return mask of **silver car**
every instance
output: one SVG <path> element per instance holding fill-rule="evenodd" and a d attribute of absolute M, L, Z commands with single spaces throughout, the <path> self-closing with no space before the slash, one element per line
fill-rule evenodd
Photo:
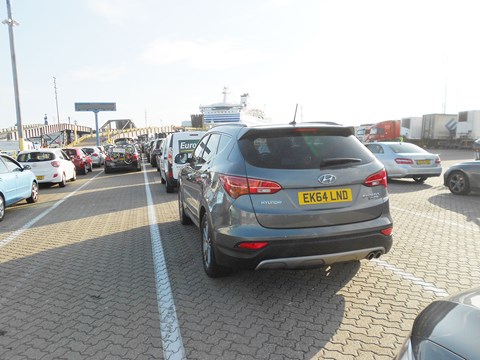
<path fill-rule="evenodd" d="M 385 167 L 388 179 L 399 178 L 412 178 L 415 182 L 422 183 L 429 177 L 436 177 L 440 176 L 442 172 L 441 160 L 438 154 L 433 154 L 414 144 L 405 142 L 374 142 L 365 145 Z"/>
<path fill-rule="evenodd" d="M 260 269 L 285 269 L 320 267 L 334 263 L 377 258 L 389 251 L 392 245 L 392 220 L 389 210 L 386 175 L 383 165 L 373 156 L 355 136 L 354 128 L 335 125 L 305 124 L 255 127 L 236 125 L 217 126 L 207 132 L 197 145 L 193 153 L 183 160 L 188 164 L 180 171 L 178 200 L 181 224 L 193 223 L 200 228 L 203 264 L 207 275 L 213 277 L 225 275 L 233 268 Z"/>
<path fill-rule="evenodd" d="M 90 147 L 83 147 L 82 150 L 84 151 L 91 157 L 92 161 L 92 165 L 95 167 L 100 167 L 104 165 L 105 159 L 105 155 L 103 151 L 98 147 L 94 146 Z"/>

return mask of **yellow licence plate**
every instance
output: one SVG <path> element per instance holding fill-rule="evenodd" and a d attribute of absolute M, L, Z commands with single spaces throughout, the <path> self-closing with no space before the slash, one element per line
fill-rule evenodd
<path fill-rule="evenodd" d="M 303 192 L 298 192 L 298 200 L 300 205 L 311 205 L 327 203 L 344 202 L 348 202 L 352 201 L 352 192 L 350 188 L 346 188 L 342 189 L 338 189 L 317 191 Z"/>
<path fill-rule="evenodd" d="M 44 178 L 44 176 L 36 176 L 36 179 L 39 180 L 43 180 Z"/>
<path fill-rule="evenodd" d="M 427 159 L 428 160 L 418 160 L 415 162 L 419 165 L 423 165 L 432 163 L 431 162 L 431 161 Z"/>

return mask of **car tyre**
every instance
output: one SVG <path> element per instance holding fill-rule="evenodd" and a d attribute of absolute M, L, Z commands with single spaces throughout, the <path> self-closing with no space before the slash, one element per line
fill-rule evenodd
<path fill-rule="evenodd" d="M 72 178 L 71 179 L 72 183 L 74 181 L 76 181 L 76 169 L 74 169 Z"/>
<path fill-rule="evenodd" d="M 0 222 L 4 219 L 5 213 L 5 202 L 3 196 L 0 195 Z"/>
<path fill-rule="evenodd" d="M 422 176 L 416 176 L 418 177 L 413 177 L 413 180 L 417 183 L 424 183 L 427 178 L 428 177 Z"/>
<path fill-rule="evenodd" d="M 212 278 L 216 278 L 228 275 L 230 269 L 217 265 L 215 257 L 215 245 L 213 241 L 211 227 L 210 222 L 207 215 L 205 213 L 202 218 L 200 227 L 202 246 L 201 244 L 202 252 L 202 258 L 204 269 L 207 275 Z"/>
<path fill-rule="evenodd" d="M 465 195 L 469 193 L 470 192 L 470 188 L 469 181 L 466 175 L 461 171 L 453 171 L 449 176 L 447 182 L 448 187 L 451 192 L 456 195 Z"/>
<path fill-rule="evenodd" d="M 179 187 L 178 192 L 178 199 L 179 213 L 180 223 L 183 225 L 187 225 L 192 224 L 192 220 L 186 215 L 183 202 L 183 197 L 181 193 L 181 189 Z"/>
<path fill-rule="evenodd" d="M 31 191 L 31 195 L 30 197 L 26 199 L 27 203 L 36 203 L 38 200 L 38 186 L 36 182 L 33 182 L 32 185 Z"/>
<path fill-rule="evenodd" d="M 64 172 L 62 175 L 61 183 L 60 181 L 59 186 L 59 187 L 63 187 L 62 188 L 66 186 L 66 176 Z"/>
<path fill-rule="evenodd" d="M 83 174 L 86 175 L 88 174 L 88 167 L 86 163 L 83 170 Z"/>
<path fill-rule="evenodd" d="M 168 181 L 168 179 L 165 183 L 166 187 L 166 192 L 168 193 L 172 193 L 174 192 L 174 188 Z"/>

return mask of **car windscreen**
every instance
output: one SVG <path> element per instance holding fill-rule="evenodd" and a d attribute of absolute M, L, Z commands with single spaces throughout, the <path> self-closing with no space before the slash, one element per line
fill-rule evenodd
<path fill-rule="evenodd" d="M 320 129 L 286 129 L 282 131 L 256 131 L 250 132 L 239 140 L 240 151 L 247 162 L 252 165 L 259 167 L 285 169 L 312 169 L 348 166 L 367 163 L 373 161 L 374 157 L 368 149 L 352 135 L 339 132 L 325 132 Z"/>

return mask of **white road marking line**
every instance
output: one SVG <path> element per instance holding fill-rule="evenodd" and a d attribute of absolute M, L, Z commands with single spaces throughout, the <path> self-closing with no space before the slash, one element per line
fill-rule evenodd
<path fill-rule="evenodd" d="M 156 286 L 157 302 L 158 310 L 160 318 L 160 326 L 163 348 L 164 358 L 170 360 L 181 360 L 186 359 L 184 347 L 176 314 L 176 310 L 169 280 L 161 238 L 156 218 L 156 214 L 149 183 L 145 169 L 145 164 L 143 164 L 143 169 L 147 202 L 149 224 L 152 246 Z"/>
<path fill-rule="evenodd" d="M 104 171 L 102 171 L 90 179 L 84 184 L 74 191 L 70 193 L 40 214 L 25 224 L 19 229 L 13 232 L 10 236 L 5 239 L 0 241 L 0 249 L 8 244 L 14 240 L 24 232 L 32 227 L 33 225 L 44 217 L 70 197 L 74 195 L 81 190 Z"/>
<path fill-rule="evenodd" d="M 445 224 L 454 225 L 454 226 L 474 231 L 476 232 L 480 232 L 480 228 L 476 227 L 467 226 L 459 224 L 456 222 L 441 220 L 432 216 L 429 216 L 422 213 L 409 210 L 400 208 L 394 206 L 390 206 L 391 209 L 394 209 L 400 211 L 409 213 L 414 215 L 418 217 L 421 217 L 436 221 L 439 221 Z"/>
<path fill-rule="evenodd" d="M 401 278 L 406 279 L 417 285 L 421 286 L 425 290 L 433 293 L 437 296 L 445 297 L 449 295 L 447 291 L 443 289 L 436 287 L 434 284 L 427 282 L 420 278 L 416 277 L 412 274 L 401 270 L 392 265 L 391 265 L 384 261 L 379 259 L 375 259 L 371 261 L 373 261 L 378 265 L 393 272 L 395 274 L 400 276 Z"/>

